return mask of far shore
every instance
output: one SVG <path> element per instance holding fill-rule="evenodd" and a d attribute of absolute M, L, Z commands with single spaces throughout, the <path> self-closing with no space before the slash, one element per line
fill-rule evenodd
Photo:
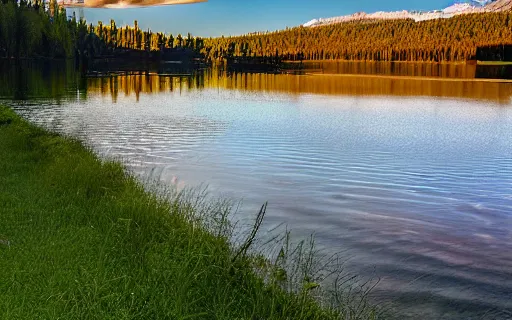
<path fill-rule="evenodd" d="M 383 60 L 379 61 L 375 60 L 354 60 L 332 59 L 325 59 L 321 60 L 304 60 L 300 61 L 292 60 L 283 60 L 282 63 L 316 63 L 337 62 L 360 63 L 389 63 L 412 64 L 429 64 L 452 65 L 468 65 L 475 64 L 474 61 L 455 61 L 457 62 L 449 61 L 441 61 L 437 62 L 433 61 L 393 61 Z M 475 62 L 478 65 L 512 65 L 512 61 L 481 61 L 479 60 Z"/>
<path fill-rule="evenodd" d="M 339 77 L 376 78 L 389 79 L 412 80 L 429 80 L 438 81 L 461 82 L 480 82 L 503 83 L 512 83 L 512 80 L 506 79 L 477 78 L 452 78 L 436 77 L 414 76 L 408 76 L 386 75 L 360 74 L 346 74 L 324 73 L 306 73 L 303 75 L 312 76 L 334 76 Z"/>

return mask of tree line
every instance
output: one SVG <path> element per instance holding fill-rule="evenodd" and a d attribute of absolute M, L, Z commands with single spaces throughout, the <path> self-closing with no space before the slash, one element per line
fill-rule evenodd
<path fill-rule="evenodd" d="M 169 34 L 140 29 L 136 20 L 133 26 L 117 27 L 114 19 L 108 24 L 88 24 L 82 19 L 77 20 L 75 16 L 67 17 L 65 9 L 59 7 L 55 0 L 46 3 L 42 0 L 0 0 L 0 57 L 43 57 L 58 58 L 75 57 L 84 58 L 99 57 L 129 50 L 151 52 L 185 50 L 199 54 L 208 61 L 242 58 L 255 61 L 308 60 L 326 60 L 330 59 L 386 61 L 464 61 L 475 59 L 482 48 L 491 48 L 496 52 L 505 46 L 512 46 L 512 12 L 482 13 L 461 15 L 448 19 L 440 19 L 417 22 L 409 19 L 343 23 L 314 27 L 296 27 L 274 32 L 256 33 L 231 37 L 204 38 Z"/>
<path fill-rule="evenodd" d="M 194 37 L 189 33 L 186 37 L 140 30 L 135 20 L 134 27 L 126 26 L 118 28 L 112 19 L 110 25 L 97 24 L 89 26 L 89 32 L 94 33 L 111 48 L 126 48 L 147 51 L 160 51 L 170 49 L 185 48 L 199 53 L 208 61 L 242 58 L 255 61 L 310 60 L 356 60 L 379 61 L 465 61 L 475 59 L 482 48 L 492 48 L 493 52 L 504 46 L 512 46 L 512 12 L 495 12 L 460 15 L 449 19 L 440 19 L 417 22 L 411 19 L 352 22 L 313 27 L 296 27 L 274 32 L 256 33 L 231 37 L 204 38 Z"/>
<path fill-rule="evenodd" d="M 140 29 L 136 20 L 134 22 L 134 26 L 117 27 L 115 21 L 111 20 L 110 25 L 104 25 L 100 21 L 96 26 L 92 24 L 89 25 L 89 32 L 97 35 L 100 39 L 104 40 L 108 47 L 114 49 L 120 48 L 141 50 L 146 51 L 161 51 L 165 49 L 186 48 L 199 52 L 203 49 L 204 45 L 203 39 L 199 37 L 193 37 L 189 32 L 186 37 L 179 34 L 175 37 L 171 34 L 165 34 L 160 32 L 154 33 L 149 29 L 146 31 Z"/>
<path fill-rule="evenodd" d="M 141 30 L 135 20 L 134 26 L 117 27 L 113 19 L 109 25 L 104 25 L 101 21 L 96 24 L 87 24 L 84 19 L 76 19 L 74 12 L 72 17 L 67 17 L 65 9 L 59 6 L 55 0 L 48 2 L 41 0 L 0 0 L 0 57 L 31 58 L 35 57 L 60 58 L 68 58 L 73 57 L 84 58 L 99 57 L 115 54 L 116 50 L 127 49 L 141 51 L 161 51 L 165 49 L 189 49 L 196 52 L 202 51 L 204 44 L 203 40 L 190 34 L 186 36 L 179 35 L 175 36 L 162 33 L 154 33 L 150 30 Z"/>
<path fill-rule="evenodd" d="M 79 29 L 76 20 L 68 20 L 64 9 L 59 8 L 55 1 L 53 1 L 47 4 L 43 1 L 39 0 L 30 1 L 24 0 L 0 0 L 0 57 L 29 57 L 38 56 L 62 58 L 73 56 Z"/>
<path fill-rule="evenodd" d="M 241 57 L 274 57 L 286 60 L 325 60 L 331 59 L 387 61 L 463 61 L 475 59 L 478 48 L 508 46 L 512 45 L 512 12 L 497 12 L 460 15 L 449 19 L 440 19 L 417 22 L 411 19 L 375 21 L 363 23 L 358 22 L 342 23 L 316 27 L 297 27 L 275 32 L 206 39 L 203 54 L 210 60 Z"/>

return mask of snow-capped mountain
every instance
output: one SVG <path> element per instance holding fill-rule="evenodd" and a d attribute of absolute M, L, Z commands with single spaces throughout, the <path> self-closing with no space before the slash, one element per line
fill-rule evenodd
<path fill-rule="evenodd" d="M 473 6 L 484 6 L 488 4 L 494 0 L 467 0 L 465 1 L 457 1 L 457 3 L 467 3 Z"/>
<path fill-rule="evenodd" d="M 507 11 L 512 10 L 512 0 L 496 0 L 491 2 L 485 6 L 486 11 Z"/>
<path fill-rule="evenodd" d="M 308 27 L 355 21 L 387 20 L 396 19 L 411 19 L 418 21 L 446 18 L 450 18 L 457 15 L 471 13 L 494 11 L 512 10 L 512 0 L 468 0 L 466 1 L 458 1 L 452 5 L 441 10 L 427 11 L 409 11 L 405 10 L 401 11 L 387 12 L 381 11 L 369 14 L 364 12 L 360 12 L 350 15 L 328 18 L 324 18 L 314 19 L 302 25 Z"/>

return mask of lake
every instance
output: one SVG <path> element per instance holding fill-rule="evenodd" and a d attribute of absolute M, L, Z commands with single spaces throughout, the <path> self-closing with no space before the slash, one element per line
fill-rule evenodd
<path fill-rule="evenodd" d="M 84 77 L 68 66 L 30 66 L 17 69 L 4 66 L 0 79 L 0 102 L 11 105 L 24 117 L 47 128 L 83 139 L 102 157 L 121 159 L 136 174 L 182 188 L 207 184 L 210 194 L 243 201 L 238 215 L 243 219 L 252 218 L 264 201 L 270 203 L 262 233 L 282 224 L 293 230 L 294 237 L 303 238 L 314 232 L 319 247 L 330 252 L 342 252 L 348 270 L 364 278 L 381 277 L 380 281 L 370 299 L 395 309 L 396 318 L 443 319 L 512 319 L 512 82 L 477 80 L 477 67 L 451 66 L 453 74 L 395 71 L 407 77 L 386 77 L 380 72 L 358 71 L 349 66 L 339 67 L 336 73 L 314 72 L 301 75 L 232 72 L 217 69 L 195 70 L 141 70 L 130 72 L 97 72 Z"/>

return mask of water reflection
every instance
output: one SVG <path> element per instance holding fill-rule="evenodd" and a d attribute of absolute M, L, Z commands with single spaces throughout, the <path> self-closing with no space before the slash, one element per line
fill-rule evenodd
<path fill-rule="evenodd" d="M 423 64 L 399 63 L 394 67 L 381 63 L 346 62 L 342 63 L 313 63 L 312 66 L 321 65 L 324 71 L 337 73 L 320 73 L 304 75 L 230 72 L 217 68 L 203 70 L 162 68 L 157 71 L 143 71 L 91 72 L 87 75 L 77 72 L 72 63 L 44 63 L 28 62 L 17 64 L 7 61 L 0 61 L 0 84 L 0 97 L 8 97 L 17 100 L 29 99 L 33 97 L 44 97 L 60 99 L 69 98 L 85 99 L 88 94 L 110 96 L 115 103 L 120 95 L 129 96 L 134 95 L 138 101 L 141 93 L 157 93 L 210 88 L 215 89 L 232 89 L 259 92 L 279 92 L 295 94 L 309 93 L 314 94 L 356 96 L 416 96 L 439 97 L 485 100 L 503 103 L 510 103 L 512 95 L 512 82 L 473 79 L 477 65 Z M 381 77 L 381 75 L 405 75 L 413 77 Z M 416 75 L 426 76 L 434 75 L 440 78 L 414 77 Z M 487 66 L 499 70 L 504 66 Z M 449 77 L 461 77 L 457 79 Z"/>
<path fill-rule="evenodd" d="M 303 93 L 354 96 L 418 96 L 441 97 L 486 100 L 504 103 L 509 103 L 512 96 L 512 83 L 479 81 L 470 80 L 455 81 L 447 79 L 429 79 L 421 78 L 411 79 L 368 77 L 362 77 L 350 75 L 302 75 L 254 73 L 232 73 L 216 69 L 211 69 L 187 75 L 165 75 L 147 72 L 117 74 L 100 77 L 91 77 L 87 79 L 88 93 L 93 94 L 99 94 L 111 96 L 113 101 L 117 100 L 119 94 L 130 95 L 135 95 L 138 102 L 140 93 L 157 93 L 210 88 L 215 89 L 245 90 L 259 92 L 279 92 L 297 94 Z"/>
<path fill-rule="evenodd" d="M 0 97 L 18 100 L 24 100 L 34 98 L 50 98 L 59 100 L 71 97 L 76 97 L 84 99 L 86 95 L 87 84 L 86 80 L 75 68 L 74 62 L 70 61 L 51 61 L 51 63 L 44 61 L 27 61 L 17 62 L 13 60 L 4 60 L 0 59 Z"/>
<path fill-rule="evenodd" d="M 265 229 L 285 222 L 302 237 L 316 231 L 319 246 L 334 251 L 343 250 L 347 253 L 349 270 L 365 276 L 377 274 L 383 278 L 372 298 L 396 305 L 398 319 L 507 319 L 512 313 L 512 219 L 512 128 L 511 83 L 319 75 L 305 75 L 230 73 L 219 70 L 207 70 L 182 74 L 171 73 L 129 72 L 88 75 L 84 88 L 74 76 L 44 73 L 36 80 L 25 79 L 23 94 L 14 97 L 30 97 L 28 101 L 14 102 L 17 111 L 36 123 L 87 141 L 100 155 L 122 159 L 134 172 L 159 178 L 163 183 L 182 183 L 193 186 L 206 181 L 213 192 L 245 201 L 240 213 L 249 215 L 265 201 L 270 203 Z M 8 97 L 13 98 L 13 93 L 1 86 Z"/>
<path fill-rule="evenodd" d="M 306 71 L 311 72 L 331 74 L 350 74 L 373 75 L 400 76 L 413 76 L 432 77 L 455 78 L 475 78 L 477 69 L 481 70 L 486 68 L 479 67 L 475 64 L 433 63 L 397 62 L 381 62 L 343 61 L 323 61 L 319 62 L 305 62 L 302 66 Z"/>
<path fill-rule="evenodd" d="M 127 72 L 123 73 L 109 74 L 96 77 L 87 77 L 88 92 L 91 94 L 100 94 L 104 96 L 111 96 L 113 102 L 117 101 L 119 95 L 129 96 L 134 95 L 139 102 L 140 93 L 158 93 L 188 90 L 205 88 L 205 72 L 195 72 L 192 74 L 184 74 L 172 75 L 160 74 L 149 72 Z"/>
<path fill-rule="evenodd" d="M 436 80 L 420 78 L 412 79 L 365 77 L 354 75 L 304 75 L 300 76 L 277 74 L 224 74 L 214 70 L 208 80 L 207 87 L 261 91 L 277 91 L 289 93 L 304 93 L 355 96 L 420 96 L 465 98 L 483 100 L 490 100 L 508 103 L 512 95 L 512 83 L 502 83 L 471 81 L 454 81 L 442 79 Z"/>

